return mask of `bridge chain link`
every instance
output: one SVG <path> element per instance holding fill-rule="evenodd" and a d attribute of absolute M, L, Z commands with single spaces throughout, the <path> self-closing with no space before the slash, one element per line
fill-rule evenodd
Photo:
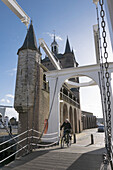
<path fill-rule="evenodd" d="M 99 58 L 100 64 L 99 62 L 100 66 L 100 73 L 98 73 L 100 86 L 101 97 L 102 103 L 102 108 L 104 121 L 105 131 L 105 144 L 107 150 L 108 147 L 108 137 L 106 128 L 107 126 L 107 121 L 108 123 L 107 118 L 107 110 L 106 95 L 105 80 L 104 65 L 103 58 L 102 45 L 100 31 L 101 33 L 100 28 L 100 23 L 99 18 L 100 20 L 98 7 L 96 4 L 97 19 L 98 28 L 99 40 L 98 38 L 99 44 L 99 55 L 100 53 Z M 106 37 L 106 32 L 104 32 L 106 31 L 102 32 L 102 36 L 105 37 Z M 102 15 L 106 14 L 105 13 L 104 11 Z"/>
<path fill-rule="evenodd" d="M 105 30 L 106 24 L 104 19 L 105 15 L 105 12 L 103 7 L 104 3 L 104 0 L 99 0 L 100 7 L 101 9 L 100 14 L 101 18 L 102 22 L 101 20 L 102 34 L 103 40 L 104 56 L 105 61 L 104 65 L 105 71 L 105 75 L 106 81 L 105 79 L 106 91 L 105 89 L 103 90 L 107 92 L 103 94 L 104 96 L 104 101 L 106 105 L 107 103 L 107 106 L 105 110 L 107 116 L 106 120 L 107 130 L 107 134 L 108 140 L 107 138 L 108 143 L 107 148 L 108 158 L 112 165 L 112 150 L 111 135 L 111 101 L 110 86 L 110 75 L 108 71 L 109 67 L 109 64 L 107 60 L 108 58 L 107 46 L 106 35 L 106 28 Z"/>

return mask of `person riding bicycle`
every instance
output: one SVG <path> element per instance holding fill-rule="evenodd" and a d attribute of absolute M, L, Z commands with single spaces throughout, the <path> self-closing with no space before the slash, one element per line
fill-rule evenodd
<path fill-rule="evenodd" d="M 71 124 L 67 118 L 61 126 L 60 129 L 61 131 L 63 127 L 64 129 L 63 136 L 65 139 L 65 134 L 68 133 L 70 134 L 71 130 L 72 129 Z M 71 135 L 70 138 L 71 140 Z"/>

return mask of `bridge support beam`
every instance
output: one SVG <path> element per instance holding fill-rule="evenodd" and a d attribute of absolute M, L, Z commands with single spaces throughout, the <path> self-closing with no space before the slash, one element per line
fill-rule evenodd
<path fill-rule="evenodd" d="M 86 66 L 85 66 L 73 68 L 64 69 L 60 70 L 54 70 L 46 72 L 47 80 L 48 82 L 49 80 L 50 92 L 50 116 L 48 122 L 48 133 L 58 132 L 58 136 L 59 138 L 60 130 L 60 109 L 59 105 L 60 97 L 59 99 L 60 90 L 62 86 L 62 85 L 65 81 L 65 80 L 70 78 L 71 77 L 78 77 L 85 76 L 91 78 L 99 87 L 100 88 L 98 73 L 100 73 L 100 68 L 99 64 L 94 65 Z M 109 63 L 109 73 L 113 72 L 113 63 Z M 111 118 L 113 123 L 113 102 L 111 104 L 111 112 L 112 116 Z M 113 101 L 113 98 L 112 89 L 111 87 L 112 101 Z M 112 137 L 113 135 L 113 129 L 112 131 Z M 54 102 L 53 100 L 54 97 Z M 52 105 L 52 109 L 51 107 Z"/>

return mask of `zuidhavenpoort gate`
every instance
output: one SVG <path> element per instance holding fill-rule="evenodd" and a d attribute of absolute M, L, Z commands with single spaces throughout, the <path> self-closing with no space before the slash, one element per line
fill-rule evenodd
<path fill-rule="evenodd" d="M 79 79 L 78 74 L 68 75 L 68 77 L 65 77 L 65 73 L 61 78 L 60 75 L 50 60 L 47 56 L 43 59 L 41 59 L 41 55 L 40 48 L 38 48 L 32 23 L 31 24 L 24 42 L 22 46 L 18 51 L 18 64 L 17 75 L 15 95 L 15 108 L 19 114 L 19 132 L 23 132 L 28 129 L 34 129 L 42 132 L 45 123 L 48 121 L 48 132 L 54 132 L 59 131 L 60 124 L 67 118 L 69 119 L 72 125 L 72 130 L 73 134 L 81 132 L 84 126 L 82 120 L 83 120 L 81 112 L 80 101 L 80 94 L 79 89 L 80 87 L 76 85 L 76 87 L 68 84 L 64 81 L 68 78 L 73 83 L 79 84 Z M 58 53 L 58 45 L 55 39 L 55 34 L 54 39 L 51 45 L 52 54 L 56 56 L 56 60 L 59 60 L 61 69 L 62 68 L 61 72 L 63 73 L 67 70 L 67 72 L 72 69 L 76 69 L 79 70 L 78 64 L 75 58 L 73 50 L 71 50 L 68 38 L 67 39 L 64 54 Z M 87 123 L 84 128 L 89 128 L 96 127 L 96 117 L 90 114 L 91 119 L 87 119 Z M 50 80 L 48 78 L 49 78 L 51 73 L 53 73 Z M 63 79 L 62 83 L 60 79 Z M 56 101 L 56 96 L 57 98 L 58 101 Z M 48 83 L 46 79 L 50 82 Z M 60 85 L 59 83 L 60 80 Z"/>

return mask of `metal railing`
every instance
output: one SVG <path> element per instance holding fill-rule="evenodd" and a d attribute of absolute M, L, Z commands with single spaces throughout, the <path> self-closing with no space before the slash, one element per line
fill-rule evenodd
<path fill-rule="evenodd" d="M 62 92 L 60 92 L 60 99 L 63 100 L 68 103 L 72 105 L 78 107 L 76 108 L 80 108 L 80 104 L 76 101 L 71 98 Z"/>
<path fill-rule="evenodd" d="M 1 143 L 0 144 L 0 149 L 1 147 L 0 154 L 1 154 L 10 149 L 11 148 L 16 147 L 16 151 L 7 156 L 6 155 L 4 159 L 1 158 L 0 163 L 0 165 L 7 160 L 12 157 L 17 155 L 17 153 L 21 152 L 23 149 L 23 154 L 21 156 L 25 155 L 26 154 L 30 153 L 32 146 L 34 146 L 36 147 L 32 149 L 34 149 L 38 147 L 38 148 L 41 147 L 47 147 L 52 146 L 58 143 L 59 141 L 58 132 L 48 134 L 44 134 L 41 139 L 40 138 L 41 137 L 39 137 L 42 134 L 42 133 L 36 130 L 31 129 L 29 130 L 24 132 L 16 136 L 11 138 L 8 140 Z M 3 147 L 7 144 L 10 144 L 10 146 L 6 146 L 6 148 L 1 148 Z M 29 133 L 32 132 L 30 137 L 29 135 L 28 137 L 28 131 Z M 35 139 L 35 143 L 34 141 L 33 139 Z M 39 142 L 39 138 L 40 139 L 40 140 Z M 35 133 L 36 135 L 34 135 Z M 23 139 L 22 137 L 23 135 Z M 11 143 L 12 141 L 12 145 Z M 38 135 L 40 135 L 38 136 L 37 135 Z M 54 142 L 51 142 L 52 141 Z M 29 143 L 26 143 L 27 142 Z"/>

